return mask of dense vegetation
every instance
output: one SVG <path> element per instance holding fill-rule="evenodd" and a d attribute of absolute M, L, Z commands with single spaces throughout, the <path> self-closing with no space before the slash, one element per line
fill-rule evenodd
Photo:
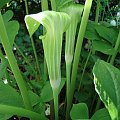
<path fill-rule="evenodd" d="M 0 0 L 0 77 L 0 120 L 53 120 L 83 120 L 87 119 L 96 120 L 120 120 L 120 67 L 120 1 L 118 0 L 44 0 Z"/>

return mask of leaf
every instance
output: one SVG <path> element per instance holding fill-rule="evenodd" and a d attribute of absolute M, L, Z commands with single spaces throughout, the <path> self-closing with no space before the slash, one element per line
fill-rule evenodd
<path fill-rule="evenodd" d="M 101 60 L 98 60 L 94 66 L 93 70 L 94 78 L 95 89 L 98 94 L 108 110 L 110 115 L 113 120 L 116 119 L 120 119 L 120 105 L 119 107 L 120 101 L 120 70 L 116 68 L 110 64 Z"/>
<path fill-rule="evenodd" d="M 6 4 L 12 0 L 0 0 L 0 9 Z"/>
<path fill-rule="evenodd" d="M 101 109 L 95 112 L 91 119 L 92 120 L 111 120 L 111 118 L 109 114 L 109 113 L 106 108 L 102 108 L 104 109 Z"/>
<path fill-rule="evenodd" d="M 70 18 L 67 14 L 62 12 L 49 11 L 45 11 L 37 14 L 27 15 L 25 17 L 25 21 L 30 35 L 31 37 L 36 30 L 37 30 L 41 23 L 45 27 L 46 33 L 42 36 L 40 36 L 40 39 L 42 39 L 43 46 L 46 60 L 48 71 L 49 76 L 51 85 L 54 89 L 59 87 L 61 80 L 61 71 L 60 67 L 61 61 L 61 56 L 62 42 L 62 38 L 63 34 L 67 29 L 69 26 L 70 22 Z"/>
<path fill-rule="evenodd" d="M 19 23 L 18 22 L 14 20 L 10 21 L 10 20 L 13 16 L 13 12 L 9 10 L 10 11 L 7 11 L 4 15 L 3 13 L 3 18 L 4 22 L 7 32 L 8 37 L 10 41 L 11 46 L 13 46 L 14 41 L 15 37 L 18 32 L 19 28 Z M 0 41 L 1 43 L 1 39 Z"/>
<path fill-rule="evenodd" d="M 40 97 L 38 95 L 31 91 L 28 91 L 30 99 L 32 106 L 34 106 L 40 102 Z"/>
<path fill-rule="evenodd" d="M 86 31 L 85 34 L 85 38 L 86 38 L 90 40 L 100 40 L 101 38 L 97 32 L 96 31 L 95 26 L 98 25 L 94 23 L 96 22 L 90 21 L 89 21 L 87 25 Z"/>
<path fill-rule="evenodd" d="M 48 102 L 53 99 L 53 93 L 52 88 L 50 84 L 51 83 L 47 81 L 43 88 L 41 92 L 41 101 L 44 102 Z M 66 80 L 65 78 L 62 78 L 60 86 L 59 91 L 60 92 L 64 85 Z"/>
<path fill-rule="evenodd" d="M 111 46 L 113 45 L 111 45 L 107 42 L 103 40 L 94 40 L 92 43 L 92 45 L 95 51 L 99 51 L 103 53 L 108 55 L 112 55 L 114 52 L 114 48 Z"/>
<path fill-rule="evenodd" d="M 95 28 L 97 32 L 101 37 L 105 39 L 112 44 L 115 43 L 116 39 L 117 41 L 118 31 L 113 28 L 109 28 L 99 24 L 100 25 L 95 26 Z"/>
<path fill-rule="evenodd" d="M 18 92 L 16 92 L 16 90 L 12 88 L 12 87 L 7 84 L 5 84 L 2 82 L 0 82 L 0 104 L 11 105 L 12 106 L 23 107 L 23 103 L 22 98 Z"/>
<path fill-rule="evenodd" d="M 0 120 L 7 120 L 13 116 L 14 115 L 4 114 L 0 114 Z"/>
<path fill-rule="evenodd" d="M 84 103 L 79 103 L 77 104 L 73 104 L 73 106 L 70 112 L 70 116 L 72 120 L 81 120 L 84 119 L 82 120 L 89 119 L 88 110 L 88 108 L 86 104 Z"/>

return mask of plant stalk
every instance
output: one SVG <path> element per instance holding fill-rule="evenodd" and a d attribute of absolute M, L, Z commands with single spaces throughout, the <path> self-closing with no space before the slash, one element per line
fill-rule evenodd
<path fill-rule="evenodd" d="M 58 88 L 53 88 L 53 92 L 54 104 L 54 110 L 55 116 L 55 120 L 58 120 Z"/>
<path fill-rule="evenodd" d="M 51 2 L 52 10 L 56 11 L 57 7 L 56 9 L 56 1 L 55 0 L 51 0 Z"/>
<path fill-rule="evenodd" d="M 48 0 L 41 0 L 41 3 L 42 11 L 48 10 Z"/>
<path fill-rule="evenodd" d="M 13 53 L 11 45 L 9 41 L 9 40 L 6 29 L 4 23 L 1 13 L 0 14 L 0 28 L 3 28 L 1 29 L 0 30 L 0 38 L 6 54 L 8 58 L 8 61 L 15 77 L 17 83 L 19 87 L 23 100 L 24 104 L 26 108 L 27 109 L 31 110 L 32 108 L 28 94 L 27 87 L 26 89 L 25 81 L 24 81 L 19 69 L 18 64 L 17 66 L 17 62 Z"/>
<path fill-rule="evenodd" d="M 99 16 L 100 6 L 100 1 L 102 0 L 97 0 L 97 4 L 96 11 L 95 21 L 97 24 L 99 20 Z"/>
<path fill-rule="evenodd" d="M 110 63 L 113 64 L 118 51 L 118 48 L 120 44 L 120 30 L 118 36 L 114 49 L 114 51 L 111 58 Z"/>
<path fill-rule="evenodd" d="M 75 88 L 76 79 L 77 75 L 77 70 L 80 56 L 82 45 L 83 40 L 87 24 L 90 11 L 92 3 L 92 0 L 86 0 L 83 14 L 80 27 L 77 40 L 75 51 L 73 63 L 72 73 L 71 80 L 70 92 L 69 105 L 70 105 L 69 108 L 71 108 L 73 96 Z M 70 112 L 70 109 L 69 110 Z"/>

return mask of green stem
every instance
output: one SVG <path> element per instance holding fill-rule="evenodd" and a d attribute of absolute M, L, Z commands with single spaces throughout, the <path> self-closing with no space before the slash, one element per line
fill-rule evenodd
<path fill-rule="evenodd" d="M 54 88 L 53 91 L 54 104 L 54 110 L 55 116 L 55 120 L 58 120 L 58 89 L 56 88 Z"/>
<path fill-rule="evenodd" d="M 36 76 L 37 76 L 37 74 L 33 67 L 32 66 L 29 61 L 22 52 L 19 48 L 15 42 L 14 44 L 19 53 L 21 54 L 25 61 L 30 67 Z"/>
<path fill-rule="evenodd" d="M 65 82 L 67 82 L 66 86 L 66 90 L 67 102 L 66 115 L 66 120 L 70 119 L 69 118 L 69 108 L 70 110 L 69 105 L 70 107 L 69 103 L 70 89 L 70 77 L 71 67 L 71 63 L 70 63 L 66 61 L 66 69 L 67 81 Z"/>
<path fill-rule="evenodd" d="M 37 55 L 35 45 L 34 44 L 33 37 L 31 37 L 31 41 L 34 54 L 36 63 L 36 65 L 38 72 L 38 78 L 40 81 L 40 69 Z M 27 16 L 29 14 L 28 9 L 28 7 L 27 0 L 25 0 L 25 4 L 26 12 Z"/>
<path fill-rule="evenodd" d="M 27 0 L 23 0 L 25 1 L 25 7 L 27 16 L 29 12 L 28 11 L 28 7 Z"/>
<path fill-rule="evenodd" d="M 95 22 L 98 23 L 99 17 L 100 4 L 100 1 L 102 0 L 97 0 L 97 4 L 96 11 Z"/>
<path fill-rule="evenodd" d="M 118 51 L 118 48 L 120 44 L 120 30 L 118 36 L 114 49 L 114 51 L 111 58 L 110 63 L 113 64 Z"/>
<path fill-rule="evenodd" d="M 95 112 L 100 108 L 101 102 L 100 98 L 99 97 L 96 105 Z"/>
<path fill-rule="evenodd" d="M 83 78 L 87 65 L 91 54 L 91 49 L 88 55 L 87 59 L 85 63 L 81 77 L 81 79 L 79 83 L 78 92 L 79 92 Z"/>
<path fill-rule="evenodd" d="M 48 0 L 41 0 L 41 3 L 42 11 L 48 10 Z"/>
<path fill-rule="evenodd" d="M 34 112 L 23 108 L 11 106 L 5 105 L 0 104 L 0 113 L 3 114 L 8 114 L 17 115 L 23 117 L 31 118 L 33 120 L 40 120 L 41 117 L 40 114 Z"/>
<path fill-rule="evenodd" d="M 80 27 L 79 31 L 76 45 L 74 58 L 73 63 L 72 74 L 71 81 L 70 92 L 70 96 L 69 101 L 70 107 L 71 107 L 73 96 L 75 88 L 76 78 L 77 74 L 77 70 L 79 61 L 80 54 L 81 52 L 82 44 L 86 28 L 88 21 L 88 19 L 92 3 L 92 0 L 86 0 L 83 14 Z"/>
<path fill-rule="evenodd" d="M 55 0 L 51 0 L 51 2 L 52 10 L 56 11 L 57 7 L 56 9 L 56 1 Z"/>
<path fill-rule="evenodd" d="M 12 70 L 18 85 L 21 92 L 22 97 L 24 102 L 24 104 L 26 108 L 31 110 L 32 108 L 31 103 L 30 105 L 30 100 L 28 94 L 27 87 L 26 89 L 25 81 L 24 81 L 22 76 L 18 67 L 17 62 L 13 53 L 11 45 L 9 41 L 10 41 L 7 34 L 3 19 L 1 13 L 0 14 L 0 28 L 3 28 L 1 29 L 0 30 L 0 38 L 6 54 L 8 58 L 8 61 Z"/>
<path fill-rule="evenodd" d="M 31 36 L 31 41 L 34 54 L 36 62 L 36 65 L 38 72 L 39 77 L 38 78 L 40 81 L 40 70 L 39 63 L 36 50 L 34 42 L 32 37 Z"/>

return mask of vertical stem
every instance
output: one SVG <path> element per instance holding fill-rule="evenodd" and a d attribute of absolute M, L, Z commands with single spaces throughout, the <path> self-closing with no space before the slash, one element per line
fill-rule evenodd
<path fill-rule="evenodd" d="M 91 50 L 90 50 L 86 61 L 84 66 L 83 71 L 81 77 L 81 79 L 79 83 L 78 90 L 79 92 L 81 85 L 82 81 L 86 68 L 91 54 Z"/>
<path fill-rule="evenodd" d="M 118 36 L 114 49 L 114 51 L 111 58 L 110 63 L 113 64 L 116 56 L 117 55 L 117 51 L 120 44 L 120 30 Z"/>
<path fill-rule="evenodd" d="M 58 88 L 53 88 L 53 92 L 54 104 L 54 110 L 55 116 L 55 120 L 58 120 Z"/>
<path fill-rule="evenodd" d="M 14 44 L 19 53 L 21 54 L 25 61 L 30 67 L 35 74 L 37 78 L 37 73 L 36 72 L 29 61 L 25 56 L 15 42 Z"/>
<path fill-rule="evenodd" d="M 29 11 L 28 13 L 28 7 L 27 0 L 23 0 L 25 1 L 25 7 L 26 13 L 28 16 Z"/>
<path fill-rule="evenodd" d="M 71 66 L 71 62 L 69 63 L 70 62 L 66 62 L 66 69 L 67 81 L 65 82 L 67 82 L 66 86 L 66 90 L 67 102 L 66 115 L 66 120 L 70 119 L 69 118 L 69 105 L 70 107 L 69 103 L 70 89 L 70 78 Z"/>
<path fill-rule="evenodd" d="M 75 88 L 76 77 L 77 75 L 77 71 L 79 60 L 80 55 L 82 46 L 82 44 L 85 32 L 87 24 L 90 11 L 92 3 L 92 0 L 86 0 L 83 14 L 80 27 L 77 40 L 75 51 L 73 64 L 72 73 L 71 81 L 70 92 L 70 96 L 69 100 L 70 104 L 69 102 L 70 106 L 71 109 L 71 107 L 72 101 Z"/>
<path fill-rule="evenodd" d="M 41 0 L 41 3 L 42 11 L 48 10 L 48 0 Z"/>
<path fill-rule="evenodd" d="M 97 4 L 96 11 L 95 22 L 98 23 L 99 17 L 100 4 L 100 0 L 97 0 Z"/>
<path fill-rule="evenodd" d="M 55 0 L 51 0 L 51 2 L 52 10 L 56 11 L 57 7 L 56 9 L 56 1 Z"/>
<path fill-rule="evenodd" d="M 36 50 L 35 45 L 33 39 L 33 37 L 31 37 L 31 41 L 34 54 L 36 62 L 36 66 L 38 71 L 38 78 L 40 81 L 40 70 L 39 63 Z M 25 4 L 26 12 L 27 16 L 29 14 L 28 9 L 28 7 L 27 0 L 25 0 Z"/>
<path fill-rule="evenodd" d="M 20 90 L 24 103 L 24 104 L 26 108 L 31 110 L 32 108 L 31 103 L 30 105 L 30 100 L 28 94 L 27 87 L 26 89 L 25 81 L 24 81 L 22 76 L 18 67 L 17 62 L 13 53 L 12 48 L 10 44 L 8 36 L 6 30 L 3 19 L 1 13 L 0 14 L 0 28 L 3 28 L 1 29 L 0 30 L 0 38 L 6 54 L 8 58 L 9 63 L 14 75 Z"/>
<path fill-rule="evenodd" d="M 36 62 L 36 65 L 38 72 L 39 77 L 38 78 L 40 81 L 40 70 L 39 63 L 36 50 L 34 42 L 33 37 L 31 37 L 31 41 L 34 54 Z"/>

